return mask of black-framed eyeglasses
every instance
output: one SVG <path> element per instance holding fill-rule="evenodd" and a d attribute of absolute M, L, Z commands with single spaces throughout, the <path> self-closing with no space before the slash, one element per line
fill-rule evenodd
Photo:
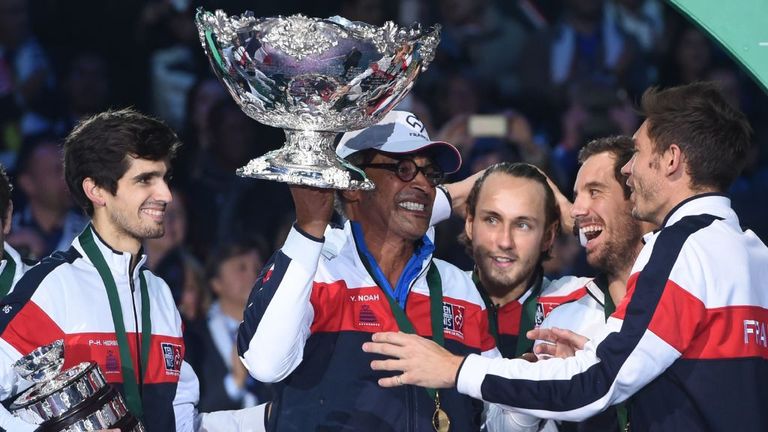
<path fill-rule="evenodd" d="M 433 186 L 437 186 L 443 182 L 445 178 L 445 173 L 437 164 L 431 164 L 421 167 L 416 164 L 412 159 L 401 159 L 394 163 L 371 163 L 359 166 L 362 168 L 376 168 L 388 170 L 394 172 L 399 179 L 404 182 L 409 182 L 416 178 L 419 172 L 423 173 L 429 184 Z"/>

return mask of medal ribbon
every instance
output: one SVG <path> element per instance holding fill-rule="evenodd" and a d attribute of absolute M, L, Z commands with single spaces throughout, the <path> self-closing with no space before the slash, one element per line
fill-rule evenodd
<path fill-rule="evenodd" d="M 442 288 L 441 278 L 434 262 L 430 261 L 426 277 L 429 290 L 431 327 L 432 331 L 432 340 L 441 346 L 444 346 L 444 339 L 442 315 L 443 315 Z M 377 280 L 368 262 L 358 246 L 358 253 L 361 260 L 368 272 L 384 294 L 387 299 L 400 331 L 411 334 L 417 334 L 416 330 L 403 309 L 391 295 L 386 290 L 382 289 L 382 282 Z M 438 392 L 433 388 L 425 388 L 426 391 L 434 401 Z"/>
<path fill-rule="evenodd" d="M 498 319 L 498 309 L 482 286 L 477 272 L 476 270 L 472 272 L 472 279 L 485 304 L 489 322 L 489 331 L 495 342 L 498 349 L 501 350 L 499 338 Z"/>
<path fill-rule="evenodd" d="M 530 294 L 523 303 L 520 319 L 519 330 L 514 357 L 518 357 L 532 350 L 533 342 L 526 337 L 526 333 L 535 327 L 535 319 L 536 311 L 539 295 L 541 294 L 543 281 L 543 271 L 540 266 L 534 275 L 535 283 L 531 290 Z M 490 332 L 496 343 L 496 347 L 501 347 L 499 337 L 498 311 L 495 305 L 483 287 L 475 270 L 472 275 L 473 281 L 478 289 L 485 304 L 488 316 Z"/>
<path fill-rule="evenodd" d="M 603 290 L 604 296 L 604 309 L 605 317 L 606 321 L 615 311 L 616 307 L 610 294 L 609 290 L 607 288 Z M 605 285 L 599 283 L 596 277 L 595 281 L 598 286 L 602 289 L 603 285 L 607 287 L 607 280 Z"/>
<path fill-rule="evenodd" d="M 10 254 L 7 249 L 3 251 L 4 253 L 6 264 L 3 270 L 0 274 L 0 299 L 4 298 L 10 291 L 12 286 L 16 268 L 16 264 L 13 258 Z"/>
<path fill-rule="evenodd" d="M 139 387 L 134 369 L 134 363 L 131 355 L 118 293 L 115 281 L 106 262 L 94 240 L 91 226 L 88 226 L 79 237 L 80 244 L 88 257 L 97 269 L 106 289 L 119 350 L 123 384 L 127 407 L 133 415 L 143 420 L 143 409 Z M 139 271 L 141 300 L 142 304 L 141 321 L 141 358 L 140 371 L 146 374 L 149 354 L 151 334 L 150 305 L 147 285 L 143 272 Z"/>

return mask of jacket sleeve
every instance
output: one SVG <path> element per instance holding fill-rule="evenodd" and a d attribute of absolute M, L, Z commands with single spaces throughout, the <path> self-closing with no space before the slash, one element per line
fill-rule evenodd
<path fill-rule="evenodd" d="M 173 407 L 177 432 L 191 432 L 197 430 L 198 418 L 196 406 L 200 396 L 199 383 L 197 376 L 191 366 L 185 361 L 182 362 L 180 375 L 176 390 L 176 394 L 173 401 Z"/>
<path fill-rule="evenodd" d="M 661 231 L 649 253 L 645 248 L 638 260 L 647 259 L 647 263 L 629 278 L 627 295 L 607 324 L 608 335 L 600 341 L 590 341 L 573 357 L 565 359 L 556 358 L 532 363 L 517 359 L 489 359 L 471 354 L 465 361 L 458 375 L 457 388 L 462 393 L 488 401 L 502 404 L 522 412 L 545 418 L 580 421 L 597 414 L 609 406 L 624 401 L 662 373 L 686 351 L 704 321 L 705 309 L 698 297 L 706 288 L 706 284 L 695 270 L 704 264 L 694 249 L 684 246 L 689 236 L 702 226 L 695 225 L 676 224 Z M 678 320 L 683 320 L 686 325 L 679 325 Z"/>
<path fill-rule="evenodd" d="M 540 418 L 519 412 L 508 410 L 497 404 L 485 402 L 483 415 L 484 419 L 483 424 L 483 430 L 487 432 L 537 432 L 539 429 Z M 482 358 L 494 359 L 503 357 L 496 347 L 482 353 Z"/>
<path fill-rule="evenodd" d="M 266 430 L 264 420 L 266 404 L 238 410 L 220 411 L 209 413 L 198 413 L 196 406 L 199 397 L 199 384 L 196 374 L 189 364 L 185 360 L 182 364 L 181 376 L 177 386 L 177 392 L 174 401 L 174 411 L 176 428 L 176 432 L 211 432 L 238 431 L 261 432 Z"/>
<path fill-rule="evenodd" d="M 16 395 L 28 387 L 29 383 L 25 385 L 23 380 L 19 376 L 12 368 L 12 364 L 16 362 L 21 356 L 17 351 L 4 340 L 0 340 L 0 400 L 4 400 Z M 37 425 L 29 424 L 23 421 L 9 412 L 4 405 L 0 404 L 0 430 L 13 431 L 33 431 L 37 429 Z"/>
<path fill-rule="evenodd" d="M 430 226 L 433 226 L 450 218 L 452 213 L 451 202 L 445 191 L 437 187 L 430 221 Z"/>
<path fill-rule="evenodd" d="M 535 432 L 539 431 L 539 425 L 541 420 L 537 417 L 506 409 L 499 405 L 490 403 L 486 403 L 485 412 L 484 431 L 489 432 Z"/>
<path fill-rule="evenodd" d="M 48 315 L 47 308 L 40 304 L 46 305 L 52 300 L 41 297 L 40 292 L 45 292 L 45 289 L 36 290 L 31 288 L 47 283 L 55 286 L 50 277 L 41 281 L 28 279 L 17 285 L 14 290 L 3 299 L 0 305 L 0 400 L 5 400 L 18 394 L 30 387 L 32 383 L 28 382 L 20 377 L 14 370 L 12 365 L 25 354 L 40 346 L 46 345 L 58 339 L 63 338 L 63 333 L 52 317 Z M 36 430 L 37 426 L 29 424 L 12 415 L 4 406 L 0 405 L 0 429 L 11 431 L 21 431 Z"/>
<path fill-rule="evenodd" d="M 265 416 L 266 408 L 266 403 L 252 407 L 238 410 L 223 411 L 219 411 L 211 413 L 204 413 L 200 414 L 200 423 L 197 431 L 202 432 L 231 432 L 236 431 L 259 432 L 266 432 Z"/>
<path fill-rule="evenodd" d="M 238 352 L 251 375 L 261 382 L 277 382 L 283 380 L 301 363 L 305 344 L 310 335 L 310 327 L 314 317 L 314 312 L 310 300 L 314 279 L 323 245 L 323 239 L 317 239 L 303 232 L 294 226 L 282 248 L 273 257 L 270 265 L 265 266 L 265 270 L 259 278 L 250 296 L 244 314 L 244 320 L 238 331 Z"/>
<path fill-rule="evenodd" d="M 0 340 L 0 371 L 2 382 L 2 395 L 0 399 L 4 400 L 19 393 L 25 389 L 29 384 L 25 386 L 19 385 L 24 381 L 13 371 L 11 365 L 21 356 L 13 348 L 8 346 L 5 342 Z M 27 423 L 12 414 L 6 409 L 4 405 L 0 404 L 0 430 L 10 431 L 29 432 L 37 430 L 37 425 Z"/>

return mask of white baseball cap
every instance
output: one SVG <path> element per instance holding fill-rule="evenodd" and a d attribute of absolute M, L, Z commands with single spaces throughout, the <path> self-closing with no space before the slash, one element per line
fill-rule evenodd
<path fill-rule="evenodd" d="M 443 141 L 431 141 L 423 124 L 414 114 L 406 111 L 391 111 L 377 124 L 362 130 L 344 133 L 336 149 L 337 155 L 343 159 L 353 154 L 366 149 L 374 149 L 382 152 L 396 154 L 410 154 L 425 151 L 431 151 L 434 156 L 434 161 L 448 174 L 458 171 L 462 162 L 460 153 L 453 145 Z"/>

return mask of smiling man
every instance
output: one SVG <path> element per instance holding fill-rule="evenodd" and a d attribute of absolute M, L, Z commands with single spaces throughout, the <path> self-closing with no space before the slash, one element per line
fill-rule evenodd
<path fill-rule="evenodd" d="M 587 287 L 582 298 L 554 310 L 545 322 L 545 327 L 563 326 L 582 334 L 595 323 L 585 315 L 594 314 L 610 316 L 626 294 L 626 286 L 632 266 L 643 245 L 642 238 L 643 234 L 651 231 L 655 226 L 651 223 L 639 221 L 631 216 L 632 204 L 630 200 L 630 189 L 621 170 L 634 154 L 634 143 L 632 138 L 623 135 L 592 140 L 579 153 L 580 168 L 574 186 L 574 204 L 569 203 L 558 191 L 558 202 L 569 218 L 563 218 L 564 229 L 578 235 L 586 253 L 587 262 L 600 273 Z M 577 312 L 582 307 L 587 308 Z"/>
<path fill-rule="evenodd" d="M 642 235 L 653 228 L 648 225 L 643 225 L 631 215 L 630 189 L 626 184 L 626 177 L 621 174 L 621 169 L 633 155 L 633 140 L 625 135 L 594 140 L 587 144 L 579 153 L 580 168 L 574 186 L 574 203 L 570 210 L 572 220 L 586 253 L 587 262 L 604 276 L 613 303 L 617 304 L 624 297 L 627 279 L 632 265 L 642 246 Z"/>
<path fill-rule="evenodd" d="M 763 330 L 768 322 L 768 292 L 764 287 L 768 274 L 768 248 L 750 231 L 743 230 L 724 193 L 742 168 L 750 143 L 750 127 L 744 115 L 730 105 L 714 85 L 698 83 L 664 90 L 650 89 L 642 97 L 642 109 L 647 118 L 635 136 L 635 154 L 621 171 L 628 175 L 634 215 L 661 228 L 645 237 L 645 243 L 630 272 L 626 297 L 606 324 L 610 332 L 592 341 L 553 329 L 556 338 L 579 348 L 575 356 L 531 363 L 514 359 L 488 359 L 470 354 L 464 358 L 446 352 L 429 341 L 395 333 L 377 334 L 364 350 L 394 357 L 371 364 L 374 371 L 402 371 L 401 375 L 379 381 L 386 388 L 404 383 L 443 388 L 456 388 L 461 393 L 503 404 L 522 412 L 548 418 L 582 420 L 632 396 L 631 429 L 646 431 L 710 430 L 715 431 L 768 431 L 768 413 L 763 408 L 766 398 L 765 379 L 768 374 L 768 344 Z M 546 330 L 531 331 L 531 336 L 541 336 Z"/>
<path fill-rule="evenodd" d="M 543 276 L 542 262 L 547 259 L 559 227 L 560 213 L 552 190 L 547 183 L 547 178 L 534 166 L 522 163 L 499 163 L 488 168 L 475 182 L 466 199 L 467 214 L 464 234 L 461 238 L 473 257 L 475 266 L 472 277 L 485 302 L 489 317 L 490 330 L 502 355 L 508 358 L 518 357 L 531 351 L 533 342 L 522 335 L 539 326 L 547 314 L 558 305 L 578 298 L 583 295 L 588 278 L 565 277 L 552 281 Z"/>
<path fill-rule="evenodd" d="M 108 382 L 121 392 L 131 413 L 142 421 L 147 431 L 191 431 L 197 428 L 224 425 L 229 430 L 236 430 L 239 416 L 247 416 L 246 411 L 197 415 L 195 407 L 199 394 L 197 378 L 187 363 L 183 361 L 185 348 L 182 336 L 181 320 L 168 286 L 143 266 L 147 256 L 141 253 L 142 240 L 163 236 L 165 209 L 172 198 L 167 183 L 169 164 L 179 144 L 176 134 L 164 124 L 130 109 L 100 113 L 81 122 L 66 139 L 64 147 L 65 178 L 72 196 L 92 220 L 67 251 L 56 252 L 26 273 L 2 303 L 0 319 L 0 398 L 7 399 L 29 386 L 12 368 L 13 363 L 36 348 L 60 339 L 64 340 L 65 368 L 89 361 L 97 363 Z M 26 423 L 0 406 L 0 428 L 11 431 L 36 431 L 39 425 Z"/>
<path fill-rule="evenodd" d="M 567 329 L 593 339 L 601 338 L 606 329 L 606 321 L 625 297 L 627 281 L 634 262 L 643 246 L 642 235 L 652 230 L 654 225 L 633 219 L 631 212 L 630 189 L 621 170 L 634 154 L 634 143 L 632 138 L 623 135 L 592 140 L 585 145 L 579 153 L 580 166 L 574 187 L 574 204 L 569 203 L 566 198 L 556 191 L 561 210 L 569 216 L 563 218 L 564 229 L 577 233 L 585 249 L 587 262 L 600 273 L 585 285 L 579 296 L 554 309 L 541 324 L 542 329 L 556 328 Z M 560 424 L 560 431 L 624 431 L 627 423 L 626 409 L 620 405 L 617 409 L 611 408 L 582 422 Z"/>
<path fill-rule="evenodd" d="M 480 431 L 483 403 L 452 390 L 437 391 L 408 386 L 385 390 L 376 381 L 391 374 L 371 372 L 370 362 L 383 357 L 362 352 L 360 346 L 378 331 L 406 331 L 437 340 L 449 351 L 461 355 L 500 356 L 488 331 L 488 323 L 481 298 L 468 276 L 458 268 L 432 257 L 434 246 L 427 235 L 437 188 L 446 173 L 457 171 L 461 161 L 458 151 L 448 143 L 431 141 L 419 120 L 412 113 L 393 111 L 371 128 L 343 135 L 336 153 L 362 168 L 377 188 L 372 191 L 337 191 L 292 187 L 297 219 L 288 239 L 266 267 L 251 295 L 238 338 L 240 353 L 251 374 L 260 381 L 278 383 L 267 430 L 274 431 L 377 431 L 432 430 L 436 419 L 443 428 L 447 415 L 452 431 Z M 335 193 L 348 220 L 342 228 L 328 228 Z"/>
<path fill-rule="evenodd" d="M 67 251 L 57 252 L 27 273 L 3 303 L 4 314 L 0 318 L 0 380 L 3 399 L 18 393 L 24 383 L 10 366 L 21 356 L 40 346 L 63 338 L 67 367 L 86 361 L 97 361 L 109 383 L 116 385 L 126 399 L 130 411 L 144 422 L 148 430 L 173 430 L 177 427 L 176 417 L 188 406 L 191 421 L 193 394 L 179 394 L 177 386 L 181 377 L 192 372 L 180 362 L 163 366 L 164 349 L 176 350 L 181 360 L 184 352 L 180 320 L 168 288 L 162 280 L 143 268 L 145 257 L 140 252 L 142 239 L 162 237 L 164 210 L 171 197 L 166 181 L 169 162 L 179 144 L 177 136 L 165 125 L 131 110 L 123 110 L 99 114 L 79 124 L 64 142 L 65 180 L 73 197 L 91 218 L 91 222 Z M 8 416 L 6 430 L 33 430 L 37 425 L 25 425 L 17 419 Z"/>

